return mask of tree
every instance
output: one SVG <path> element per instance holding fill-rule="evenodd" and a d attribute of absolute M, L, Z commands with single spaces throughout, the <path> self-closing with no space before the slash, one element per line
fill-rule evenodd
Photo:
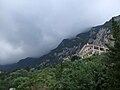
<path fill-rule="evenodd" d="M 120 89 L 120 26 L 114 18 L 112 18 L 112 33 L 113 37 L 112 41 L 114 41 L 114 45 L 109 47 L 109 51 L 108 56 L 110 59 L 110 64 L 109 67 L 110 65 L 109 69 L 110 71 L 109 72 L 110 76 L 109 74 L 110 78 L 111 88 L 112 90 L 116 90 Z"/>
<path fill-rule="evenodd" d="M 109 56 L 115 63 L 115 61 L 119 61 L 120 57 L 120 26 L 117 22 L 117 20 L 116 22 L 114 18 L 112 18 L 112 31 L 113 39 L 112 39 L 114 42 L 114 46 L 109 47 L 110 53 L 109 51 Z"/>
<path fill-rule="evenodd" d="M 13 87 L 17 89 L 18 90 L 31 90 L 29 86 L 30 82 L 29 78 L 27 77 L 20 77 L 16 78 L 13 82 Z"/>

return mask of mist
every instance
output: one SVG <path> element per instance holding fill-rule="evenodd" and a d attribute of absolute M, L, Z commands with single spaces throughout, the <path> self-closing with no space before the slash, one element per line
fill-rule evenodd
<path fill-rule="evenodd" d="M 17 62 L 21 59 L 28 57 L 39 57 L 49 52 L 53 49 L 65 38 L 69 38 L 74 36 L 79 33 L 84 32 L 85 29 L 90 27 L 99 25 L 105 23 L 105 21 L 107 21 L 112 17 L 120 14 L 120 7 L 119 9 L 120 0 L 0 0 L 0 64 L 5 64 Z"/>

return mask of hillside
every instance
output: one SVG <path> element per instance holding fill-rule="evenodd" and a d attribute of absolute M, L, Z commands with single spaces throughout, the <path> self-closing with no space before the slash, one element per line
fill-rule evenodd
<path fill-rule="evenodd" d="M 69 39 L 65 39 L 59 44 L 57 48 L 53 50 L 49 53 L 39 58 L 33 58 L 29 57 L 25 59 L 20 60 L 19 62 L 14 64 L 8 65 L 2 65 L 0 66 L 0 70 L 6 71 L 13 70 L 21 68 L 32 67 L 34 67 L 41 64 L 41 63 L 45 63 L 47 65 L 55 64 L 59 62 L 61 59 L 66 57 L 71 56 L 74 54 L 77 54 L 83 46 L 84 44 L 89 43 L 95 44 L 98 45 L 105 45 L 105 44 L 110 42 L 109 39 L 111 36 L 111 20 L 105 23 L 105 24 L 94 27 L 92 27 L 89 31 L 82 33 L 78 34 L 75 38 Z M 118 16 L 114 18 L 117 20 L 120 24 L 120 16 Z"/>

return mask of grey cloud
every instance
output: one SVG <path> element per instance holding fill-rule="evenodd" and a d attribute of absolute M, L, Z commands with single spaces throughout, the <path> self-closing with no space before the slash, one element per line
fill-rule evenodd
<path fill-rule="evenodd" d="M 21 59 L 29 56 L 36 57 L 40 56 L 48 52 L 52 49 L 56 47 L 62 40 L 62 39 L 70 37 L 82 32 L 87 28 L 93 26 L 97 25 L 102 24 L 107 20 L 109 20 L 112 16 L 117 15 L 120 13 L 119 5 L 120 1 L 118 0 L 0 0 L 0 64 L 11 63 L 16 62 Z"/>

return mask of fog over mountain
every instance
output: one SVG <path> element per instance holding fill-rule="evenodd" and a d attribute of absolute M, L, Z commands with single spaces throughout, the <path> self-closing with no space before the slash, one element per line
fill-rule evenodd
<path fill-rule="evenodd" d="M 119 15 L 120 13 L 120 7 L 119 9 L 120 0 L 0 0 L 0 64 L 3 64 L 16 62 L 21 59 L 29 56 L 32 57 L 37 57 L 49 52 L 49 51 L 57 46 L 62 40 L 62 39 L 71 37 L 79 33 L 84 32 L 85 29 L 94 26 L 101 24 L 102 24 L 107 20 L 108 20 L 113 16 Z"/>

